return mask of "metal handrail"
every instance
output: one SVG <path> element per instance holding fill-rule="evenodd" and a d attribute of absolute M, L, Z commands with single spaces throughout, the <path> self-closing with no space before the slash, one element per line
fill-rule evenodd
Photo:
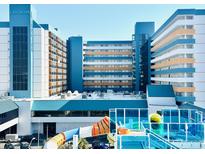
<path fill-rule="evenodd" d="M 160 140 L 161 141 L 168 145 L 172 148 L 175 149 L 180 149 L 178 147 L 168 142 L 168 141 L 157 134 L 148 129 L 144 127 L 143 123 L 141 123 L 141 126 L 153 136 Z"/>
<path fill-rule="evenodd" d="M 160 136 L 153 132 L 147 129 L 145 129 L 149 131 L 150 135 L 154 136 L 156 138 L 164 143 L 169 146 L 173 149 L 180 149 L 178 147 L 172 144 Z"/>

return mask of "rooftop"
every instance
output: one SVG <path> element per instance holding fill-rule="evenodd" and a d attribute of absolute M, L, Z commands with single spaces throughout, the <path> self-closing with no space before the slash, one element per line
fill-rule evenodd
<path fill-rule="evenodd" d="M 47 98 L 43 98 L 23 99 L 15 99 L 15 101 L 28 101 L 32 102 L 32 111 L 65 111 L 69 110 L 84 111 L 104 111 L 108 110 L 112 108 L 147 108 L 147 101 L 140 96 L 132 94 L 114 93 L 108 92 L 110 93 L 96 93 L 98 92 L 90 93 L 79 93 L 76 91 L 73 93 L 69 92 L 62 94 L 58 96 L 54 96 Z"/>
<path fill-rule="evenodd" d="M 39 100 L 146 100 L 146 98 L 143 98 L 142 95 L 138 95 L 131 93 L 127 94 L 123 93 L 115 93 L 111 92 L 103 93 L 98 92 L 88 93 L 79 93 L 76 91 L 72 93 L 71 91 L 66 92 L 68 93 L 63 93 L 59 95 L 55 95 L 50 97 L 38 98 L 15 98 L 16 101 L 22 101 Z"/>
<path fill-rule="evenodd" d="M 18 109 L 18 107 L 12 100 L 6 99 L 0 99 L 0 114 L 2 114 L 13 110 Z"/>

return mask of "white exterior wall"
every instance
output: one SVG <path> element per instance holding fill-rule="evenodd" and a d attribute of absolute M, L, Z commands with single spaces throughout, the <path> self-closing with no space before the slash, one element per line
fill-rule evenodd
<path fill-rule="evenodd" d="M 205 15 L 197 15 L 199 16 L 194 16 L 194 26 L 196 33 L 194 37 L 196 42 L 196 43 L 194 46 L 195 51 L 194 54 L 195 63 L 194 65 L 195 69 L 194 78 L 194 85 L 196 90 L 195 91 L 194 95 L 196 98 L 195 105 L 205 108 Z"/>
<path fill-rule="evenodd" d="M 195 39 L 195 43 L 193 47 L 193 49 L 174 49 L 155 58 L 151 60 L 151 63 L 155 63 L 173 56 L 180 54 L 193 54 L 194 59 L 195 61 L 193 66 L 195 69 L 195 73 L 193 73 L 193 79 L 192 77 L 186 78 L 173 78 L 153 77 L 151 79 L 152 81 L 171 82 L 193 82 L 194 88 L 195 86 L 195 91 L 193 94 L 196 100 L 194 103 L 198 106 L 201 107 L 205 108 L 205 15 L 192 15 L 194 19 L 188 20 L 189 19 L 178 20 L 170 24 L 164 31 L 160 33 L 158 37 L 154 40 L 153 39 L 152 45 L 154 45 L 158 41 L 162 39 L 175 29 L 178 26 L 189 25 L 193 25 L 194 27 L 195 33 L 193 37 Z"/>
<path fill-rule="evenodd" d="M 173 23 L 172 23 L 168 26 L 167 27 L 162 33 L 160 33 L 158 37 L 154 40 L 152 40 L 154 41 L 150 44 L 153 45 L 158 41 L 160 40 L 171 32 L 172 32 L 173 29 L 179 26 L 186 25 L 194 24 L 194 21 L 192 20 L 188 20 L 184 19 L 182 20 L 178 20 Z"/>
<path fill-rule="evenodd" d="M 71 129 L 83 127 L 90 126 L 95 123 L 98 122 L 104 118 L 102 117 L 32 117 L 31 121 L 32 123 L 32 133 L 43 133 L 43 123 L 47 123 L 49 122 L 56 123 L 56 133 L 59 133 L 65 131 L 71 130 Z"/>
<path fill-rule="evenodd" d="M 17 132 L 19 136 L 30 135 L 32 133 L 31 122 L 31 107 L 32 101 L 15 101 L 15 102 L 19 107 L 19 120 L 17 126 Z"/>
<path fill-rule="evenodd" d="M 48 39 L 48 31 L 47 31 L 42 28 L 34 28 L 33 33 L 33 74 L 33 97 L 49 97 L 49 56 Z"/>
<path fill-rule="evenodd" d="M 0 96 L 6 96 L 9 91 L 10 75 L 10 60 L 9 62 L 10 57 L 9 42 L 10 38 L 9 33 L 9 28 L 0 28 Z"/>
<path fill-rule="evenodd" d="M 164 109 L 177 109 L 177 107 L 175 97 L 149 97 L 147 94 L 148 109 L 149 107 L 149 114 L 156 113 L 156 112 L 161 110 Z"/>

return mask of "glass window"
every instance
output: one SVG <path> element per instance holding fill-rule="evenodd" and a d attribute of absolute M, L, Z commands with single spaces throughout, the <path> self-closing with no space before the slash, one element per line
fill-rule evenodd
<path fill-rule="evenodd" d="M 179 110 L 171 110 L 171 122 L 174 123 L 178 123 L 179 122 L 178 111 Z"/>
<path fill-rule="evenodd" d="M 139 125 L 138 121 L 139 121 L 138 113 L 138 109 L 127 109 L 125 110 L 125 114 L 126 120 L 125 118 L 126 128 L 133 129 L 138 129 Z"/>
<path fill-rule="evenodd" d="M 28 88 L 28 32 L 27 27 L 13 27 L 13 90 L 27 90 Z"/>

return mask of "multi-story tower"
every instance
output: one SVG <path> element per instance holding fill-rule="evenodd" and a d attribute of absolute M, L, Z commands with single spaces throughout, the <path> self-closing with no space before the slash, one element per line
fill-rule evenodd
<path fill-rule="evenodd" d="M 152 58 L 151 62 L 152 74 L 152 83 L 157 84 L 168 84 L 173 85 L 176 95 L 176 101 L 183 103 L 196 103 L 194 104 L 201 107 L 205 107 L 205 56 L 205 10 L 187 9 L 183 9 L 181 10 L 177 10 L 156 32 L 152 37 Z"/>
<path fill-rule="evenodd" d="M 66 42 L 64 41 L 55 34 L 53 32 L 49 31 L 49 95 L 52 95 L 64 92 L 67 90 L 67 53 Z"/>
<path fill-rule="evenodd" d="M 146 85 L 150 83 L 150 42 L 149 38 L 154 32 L 154 22 L 137 22 L 135 26 L 135 31 L 133 36 L 133 40 L 111 41 L 88 41 L 83 44 L 82 37 L 78 36 L 68 38 L 67 44 L 69 51 L 69 56 L 67 61 L 69 61 L 69 89 L 73 91 L 77 90 L 81 92 L 84 91 L 103 91 L 112 90 L 116 92 L 134 92 L 138 93 L 140 91 L 146 92 Z"/>
<path fill-rule="evenodd" d="M 0 66 L 0 95 L 8 94 L 19 98 L 22 97 L 28 98 L 37 97 L 46 97 L 65 91 L 67 87 L 66 86 L 67 79 L 66 75 L 67 67 L 67 55 L 66 44 L 60 38 L 53 33 L 57 33 L 56 31 L 51 29 L 48 24 L 38 24 L 31 14 L 33 14 L 33 10 L 31 5 L 9 5 L 10 13 L 10 17 L 9 22 L 0 22 L 0 51 L 1 55 Z"/>
<path fill-rule="evenodd" d="M 83 54 L 83 86 L 85 91 L 106 91 L 109 89 L 115 91 L 133 91 L 135 80 L 133 72 L 134 68 L 135 70 L 134 51 L 132 45 L 132 41 L 89 41 L 84 45 Z"/>
<path fill-rule="evenodd" d="M 150 52 L 150 42 L 149 38 L 153 35 L 155 28 L 154 22 L 136 22 L 135 27 L 135 33 L 133 36 L 133 47 L 135 50 L 135 60 L 136 62 L 135 73 L 134 73 L 136 78 L 135 91 L 137 92 L 141 91 L 145 93 L 147 84 L 150 84 L 149 80 L 150 78 Z"/>
<path fill-rule="evenodd" d="M 9 46 L 10 39 L 9 34 L 9 23 L 7 22 L 0 22 L 0 96 L 3 96 L 8 95 L 9 89 L 10 76 L 9 73 L 10 72 L 9 69 L 10 62 L 9 57 L 10 57 Z"/>
<path fill-rule="evenodd" d="M 73 91 L 78 90 L 76 91 L 82 92 L 83 90 L 83 84 L 82 65 L 83 67 L 82 61 L 83 63 L 82 57 L 83 47 L 82 38 L 81 36 L 78 36 L 74 37 L 70 37 L 67 41 L 67 45 L 69 52 L 68 51 L 69 56 L 67 56 L 68 66 L 67 76 L 69 77 L 68 84 L 68 89 L 72 90 Z"/>

